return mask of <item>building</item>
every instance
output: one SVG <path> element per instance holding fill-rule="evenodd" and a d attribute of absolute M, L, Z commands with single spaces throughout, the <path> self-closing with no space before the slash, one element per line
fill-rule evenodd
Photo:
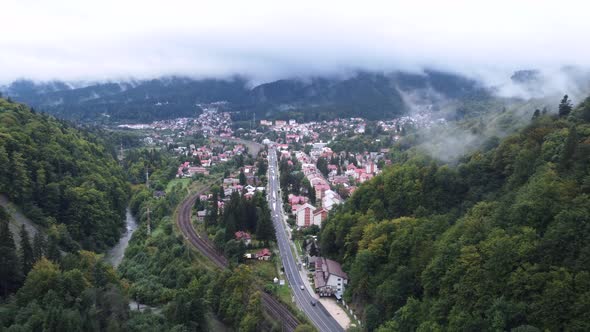
<path fill-rule="evenodd" d="M 300 227 L 308 227 L 312 225 L 313 223 L 313 212 L 317 209 L 309 203 L 305 203 L 298 208 L 295 213 L 296 215 L 297 226 Z"/>
<path fill-rule="evenodd" d="M 341 299 L 348 281 L 348 277 L 346 273 L 342 271 L 342 269 L 339 263 L 332 260 L 321 257 L 316 257 L 315 260 L 314 284 L 316 293 L 322 296 L 334 296 L 338 299 Z"/>
<path fill-rule="evenodd" d="M 327 219 L 328 212 L 327 210 L 323 208 L 318 208 L 320 209 L 316 209 L 313 213 L 313 224 L 319 226 L 317 227 L 321 227 L 322 222 Z"/>
<path fill-rule="evenodd" d="M 251 236 L 249 233 L 241 231 L 239 231 L 235 233 L 235 236 L 236 240 L 241 241 L 246 245 L 250 245 L 251 241 Z"/>
<path fill-rule="evenodd" d="M 270 260 L 271 256 L 271 253 L 269 249 L 267 248 L 263 248 L 262 250 L 257 253 L 256 252 L 256 257 L 258 260 L 262 260 L 266 261 Z"/>
<path fill-rule="evenodd" d="M 328 210 L 321 208 L 317 209 L 312 205 L 308 203 L 295 207 L 297 208 L 294 213 L 296 217 L 297 227 L 308 227 L 314 225 L 321 227 L 321 223 L 327 219 Z"/>

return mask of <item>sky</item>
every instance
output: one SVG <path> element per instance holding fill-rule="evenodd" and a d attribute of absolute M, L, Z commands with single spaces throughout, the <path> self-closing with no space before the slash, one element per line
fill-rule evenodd
<path fill-rule="evenodd" d="M 185 75 L 199 78 L 210 77 L 222 78 L 240 74 L 258 83 L 281 78 L 335 75 L 346 75 L 357 70 L 388 71 L 400 70 L 419 71 L 424 68 L 447 70 L 493 80 L 517 69 L 538 68 L 553 70 L 567 64 L 590 69 L 590 20 L 586 17 L 590 6 L 583 1 L 562 0 L 558 1 L 529 0 L 459 1 L 414 0 L 410 1 L 306 1 L 225 1 L 169 0 L 165 1 L 137 0 L 2 0 L 0 7 L 3 14 L 0 20 L 0 83 L 20 78 L 40 80 L 112 80 L 150 78 L 165 75 Z"/>

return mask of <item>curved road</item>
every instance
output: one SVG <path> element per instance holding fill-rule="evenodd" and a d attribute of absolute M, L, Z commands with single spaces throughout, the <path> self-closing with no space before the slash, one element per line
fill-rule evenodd
<path fill-rule="evenodd" d="M 198 196 L 208 190 L 207 189 L 189 196 L 178 206 L 176 222 L 185 239 L 198 250 L 207 258 L 214 262 L 219 268 L 224 269 L 228 267 L 228 262 L 226 258 L 214 248 L 213 244 L 207 239 L 200 236 L 193 227 L 191 221 L 192 209 Z M 265 292 L 261 292 L 262 296 L 262 300 L 265 310 L 276 320 L 283 323 L 283 330 L 291 332 L 295 330 L 296 326 L 299 325 L 299 321 L 288 308 L 273 297 Z"/>
<path fill-rule="evenodd" d="M 304 285 L 299 269 L 292 252 L 285 228 L 285 224 L 282 213 L 282 199 L 279 192 L 279 174 L 276 150 L 273 148 L 269 148 L 268 158 L 269 160 L 269 188 L 268 199 L 271 210 L 272 216 L 285 273 L 289 282 L 292 287 L 297 304 L 320 331 L 345 331 L 332 316 L 328 312 L 319 301 L 318 301 L 308 292 L 307 288 L 300 289 L 300 285 Z"/>

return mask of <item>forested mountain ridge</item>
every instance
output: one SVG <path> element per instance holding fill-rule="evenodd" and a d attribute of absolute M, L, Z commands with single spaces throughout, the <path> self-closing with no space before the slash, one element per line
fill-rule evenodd
<path fill-rule="evenodd" d="M 118 240 L 124 220 L 124 213 L 128 198 L 128 189 L 123 172 L 111 153 L 98 137 L 75 128 L 66 122 L 57 120 L 50 116 L 35 113 L 22 104 L 16 104 L 0 98 L 0 192 L 5 193 L 35 222 L 53 233 L 64 250 L 74 250 L 80 247 L 91 250 L 103 250 L 112 245 Z"/>
<path fill-rule="evenodd" d="M 403 97 L 404 93 L 421 91 L 425 93 L 430 91 L 440 97 L 453 99 L 488 98 L 490 93 L 477 82 L 456 74 L 433 71 L 425 71 L 422 75 L 399 72 L 385 74 L 381 73 L 359 72 L 345 78 L 334 78 L 318 77 L 305 80 L 299 79 L 285 79 L 262 84 L 251 88 L 246 78 L 236 77 L 227 80 L 211 79 L 193 79 L 185 77 L 165 77 L 151 80 L 89 84 L 81 87 L 75 87 L 62 82 L 37 83 L 30 81 L 20 80 L 1 88 L 5 95 L 62 118 L 76 121 L 98 123 L 143 122 L 180 117 L 194 116 L 202 110 L 196 105 L 222 101 L 228 102 L 228 109 L 242 113 L 237 119 L 250 120 L 255 112 L 257 118 L 296 118 L 301 121 L 306 120 L 332 119 L 336 117 L 365 117 L 369 119 L 393 118 L 404 114 L 410 109 Z"/>
<path fill-rule="evenodd" d="M 590 229 L 590 97 L 573 111 L 567 101 L 561 103 L 559 117 L 534 113 L 530 125 L 496 144 L 466 156 L 456 165 L 447 165 L 422 154 L 409 151 L 398 155 L 397 162 L 373 180 L 359 188 L 343 207 L 328 219 L 321 231 L 322 254 L 342 260 L 352 281 L 345 295 L 348 302 L 363 309 L 363 319 L 368 330 L 393 331 L 491 331 L 502 330 L 525 331 L 557 330 L 588 331 L 590 327 Z"/>

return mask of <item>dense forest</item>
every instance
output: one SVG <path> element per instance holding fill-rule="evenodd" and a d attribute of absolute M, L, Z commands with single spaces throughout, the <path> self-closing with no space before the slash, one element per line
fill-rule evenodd
<path fill-rule="evenodd" d="M 379 176 L 360 187 L 346 204 L 330 217 L 321 230 L 321 247 L 323 254 L 340 259 L 352 280 L 344 298 L 360 310 L 367 329 L 383 331 L 534 331 L 549 330 L 590 331 L 590 219 L 590 97 L 575 109 L 565 97 L 559 106 L 559 115 L 550 115 L 535 111 L 527 128 L 463 157 L 457 164 L 445 164 L 412 149 L 396 155 L 396 162 Z"/>
<path fill-rule="evenodd" d="M 25 106 L 0 99 L 0 193 L 4 193 L 15 203 L 36 223 L 43 228 L 59 227 L 60 240 L 64 250 L 73 250 L 80 246 L 89 250 L 103 250 L 117 242 L 124 219 L 124 213 L 128 197 L 128 187 L 122 170 L 111 153 L 97 136 L 77 129 L 67 123 L 46 115 L 36 113 Z"/>

